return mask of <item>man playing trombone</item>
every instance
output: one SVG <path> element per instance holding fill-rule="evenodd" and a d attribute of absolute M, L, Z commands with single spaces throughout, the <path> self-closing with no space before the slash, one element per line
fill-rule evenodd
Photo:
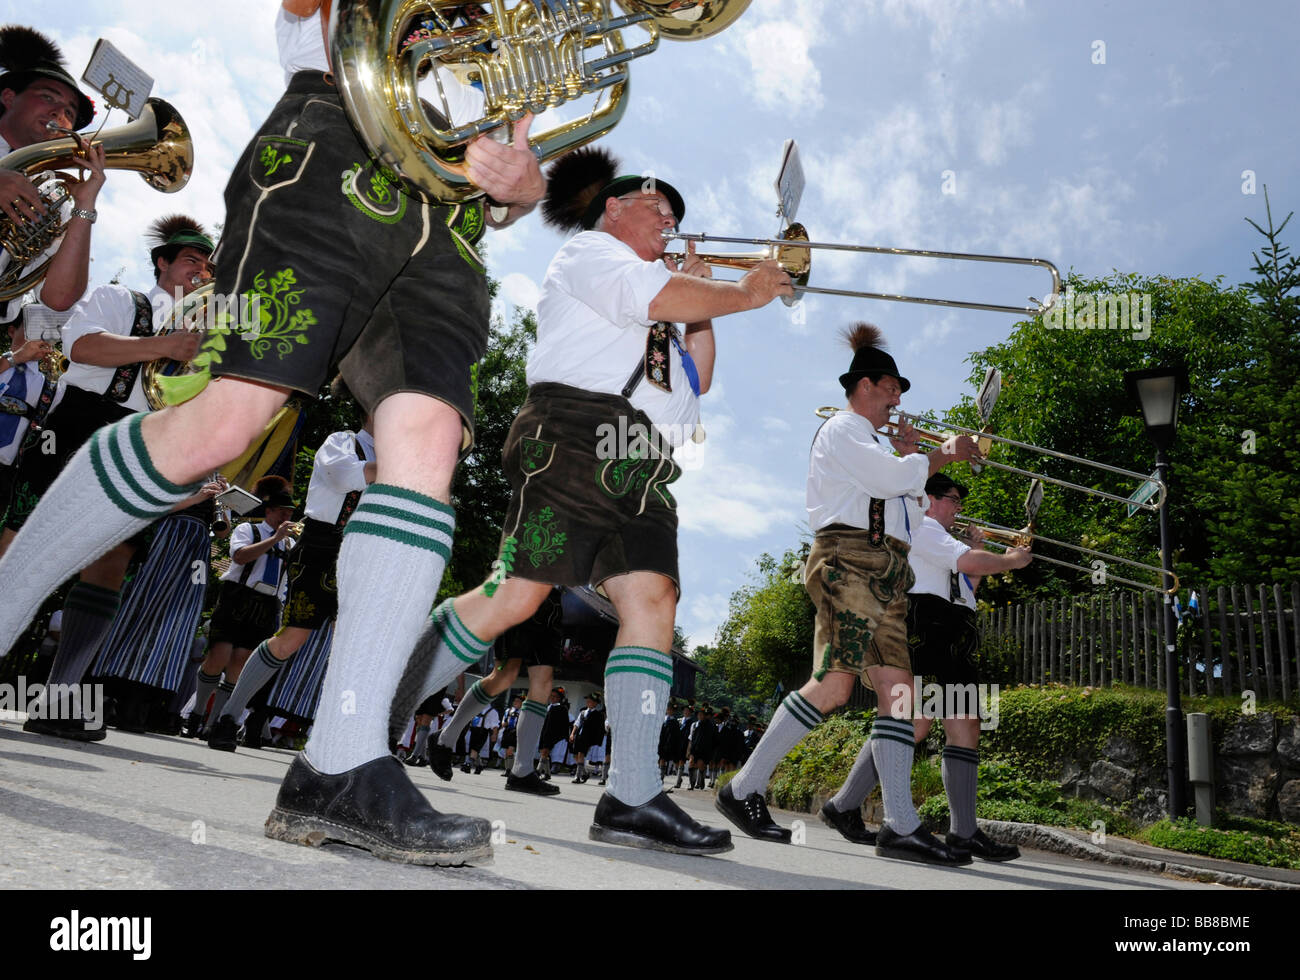
<path fill-rule="evenodd" d="M 978 637 L 974 593 L 981 577 L 1025 567 L 1033 558 L 1028 548 L 1014 547 L 1000 555 L 974 547 L 950 534 L 968 489 L 942 473 L 934 473 L 924 486 L 930 505 L 912 542 L 908 557 L 916 581 L 908 593 L 907 634 L 915 677 L 934 677 L 945 690 L 944 705 L 956 708 L 943 718 L 946 740 L 942 765 L 943 780 L 949 803 L 950 829 L 945 843 L 961 858 L 973 854 L 989 861 L 1008 861 L 1020 856 L 1017 848 L 990 840 L 976 825 L 975 815 L 980 719 L 976 702 Z M 820 817 L 851 841 L 865 844 L 872 835 L 863 827 L 859 809 L 878 780 L 871 741 L 867 740 L 841 790 L 823 806 Z M 932 718 L 915 719 L 915 740 L 918 745 L 930 731 Z M 899 692 L 879 691 L 882 707 L 903 695 Z"/>
<path fill-rule="evenodd" d="M 858 323 L 845 334 L 854 354 L 849 370 L 838 378 L 848 399 L 848 410 L 834 413 L 820 428 L 812 444 L 806 503 L 815 539 L 805 567 L 805 584 L 816 611 L 813 675 L 809 682 L 783 700 L 746 765 L 717 796 L 716 807 L 751 837 L 788 843 L 792 835 L 773 821 L 764 802 L 767 784 L 778 763 L 829 711 L 847 703 L 856 677 L 877 692 L 880 706 L 869 743 L 881 778 L 886 818 L 876 845 L 879 855 L 946 865 L 966 863 L 923 828 L 911 802 L 910 779 L 913 752 L 912 675 L 905 626 L 908 589 L 914 581 L 907 557 L 912 536 L 921 526 L 926 480 L 946 464 L 980 458 L 977 444 L 968 436 L 954 436 L 929 455 L 920 455 L 914 429 L 904 424 L 891 442 L 898 455 L 891 453 L 877 434 L 910 386 L 884 348 L 879 328 Z M 901 687 L 909 692 L 905 701 L 897 693 Z M 895 704 L 900 708 L 890 714 L 885 706 Z"/>

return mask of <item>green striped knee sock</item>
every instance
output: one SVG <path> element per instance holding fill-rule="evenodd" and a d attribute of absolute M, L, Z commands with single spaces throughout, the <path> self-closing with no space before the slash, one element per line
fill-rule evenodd
<path fill-rule="evenodd" d="M 662 716 L 672 685 L 673 669 L 671 655 L 646 647 L 624 646 L 611 649 L 605 671 L 605 695 L 614 759 L 608 774 L 608 793 L 628 806 L 640 806 L 663 792 L 657 766 L 657 750 Z"/>
<path fill-rule="evenodd" d="M 481 679 L 473 684 L 459 705 L 451 720 L 439 733 L 438 744 L 446 748 L 454 748 L 458 739 L 465 728 L 492 701 L 492 697 L 484 692 Z"/>
<path fill-rule="evenodd" d="M 914 730 L 912 721 L 878 717 L 874 722 L 870 737 L 875 765 L 879 776 L 886 821 L 894 831 L 903 836 L 913 833 L 921 824 L 914 808 L 911 795 L 911 773 L 914 748 Z"/>
<path fill-rule="evenodd" d="M 427 697 L 440 691 L 472 665 L 476 663 L 492 648 L 493 639 L 481 640 L 465 626 L 456 613 L 453 600 L 448 598 L 438 606 L 416 642 L 400 681 L 391 707 L 389 723 L 390 734 L 400 734 L 410 720 L 416 707 Z"/>
<path fill-rule="evenodd" d="M 533 771 L 534 758 L 537 754 L 541 733 L 547 710 L 546 704 L 532 700 L 525 700 L 522 706 L 517 729 L 517 746 L 512 772 L 516 777 L 524 777 Z"/>
<path fill-rule="evenodd" d="M 374 483 L 365 492 L 345 528 L 337 566 L 339 615 L 316 717 L 305 753 L 312 766 L 327 774 L 343 773 L 388 754 L 388 721 L 395 693 L 442 577 L 451 550 L 455 521 L 451 507 L 410 489 Z"/>
<path fill-rule="evenodd" d="M 64 580 L 113 547 L 165 514 L 198 487 L 173 485 L 156 470 L 139 429 L 142 415 L 136 414 L 98 430 L 64 467 L 0 561 L 0 581 L 4 582 L 4 603 L 0 605 L 0 656 L 7 651 L 38 610 L 41 603 Z"/>
<path fill-rule="evenodd" d="M 748 761 L 730 784 L 735 797 L 740 800 L 755 792 L 765 795 L 772 773 L 786 755 L 803 737 L 823 720 L 823 715 L 798 692 L 793 692 L 784 699 L 773 716 L 768 728 Z"/>

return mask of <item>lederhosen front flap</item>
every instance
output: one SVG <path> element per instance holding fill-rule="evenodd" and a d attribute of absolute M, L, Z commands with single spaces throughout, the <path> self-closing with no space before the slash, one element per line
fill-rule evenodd
<path fill-rule="evenodd" d="M 131 364 L 121 365 L 115 371 L 111 382 L 103 397 L 118 404 L 126 402 L 130 397 L 144 362 L 136 362 Z M 131 337 L 153 336 L 152 304 L 145 294 L 132 290 L 131 294 L 135 305 L 135 319 L 130 333 Z"/>

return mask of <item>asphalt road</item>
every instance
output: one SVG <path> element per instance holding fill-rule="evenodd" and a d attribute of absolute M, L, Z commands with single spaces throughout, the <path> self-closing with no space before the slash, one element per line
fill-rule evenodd
<path fill-rule="evenodd" d="M 84 745 L 23 733 L 17 721 L 0 721 L 0 888 L 15 889 L 483 889 L 573 888 L 618 890 L 715 889 L 944 889 L 1073 890 L 1222 888 L 1028 850 L 1019 861 L 944 869 L 879 858 L 870 849 L 850 844 L 810 815 L 773 811 L 777 821 L 794 828 L 800 843 L 790 847 L 757 841 L 734 831 L 735 849 L 724 856 L 697 858 L 607 845 L 589 840 L 586 832 L 601 789 L 594 780 L 580 786 L 559 775 L 560 796 L 546 799 L 506 792 L 499 770 L 468 776 L 457 770 L 452 783 L 441 783 L 427 768 L 412 770 L 415 781 L 439 810 L 473 814 L 497 821 L 494 863 L 484 867 L 441 869 L 397 865 L 344 846 L 298 847 L 264 838 L 262 828 L 292 753 L 281 750 L 216 752 L 199 742 L 157 735 L 134 735 L 112 730 L 103 743 Z M 679 790 L 673 798 L 697 819 L 717 826 L 726 822 L 713 808 L 712 792 Z"/>

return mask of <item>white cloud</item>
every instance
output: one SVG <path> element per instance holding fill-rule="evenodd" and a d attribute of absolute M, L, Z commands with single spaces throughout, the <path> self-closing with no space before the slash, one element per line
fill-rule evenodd
<path fill-rule="evenodd" d="M 530 277 L 521 273 L 509 273 L 501 281 L 501 294 L 505 299 L 516 307 L 526 308 L 535 311 L 540 291 L 538 284 Z"/>

